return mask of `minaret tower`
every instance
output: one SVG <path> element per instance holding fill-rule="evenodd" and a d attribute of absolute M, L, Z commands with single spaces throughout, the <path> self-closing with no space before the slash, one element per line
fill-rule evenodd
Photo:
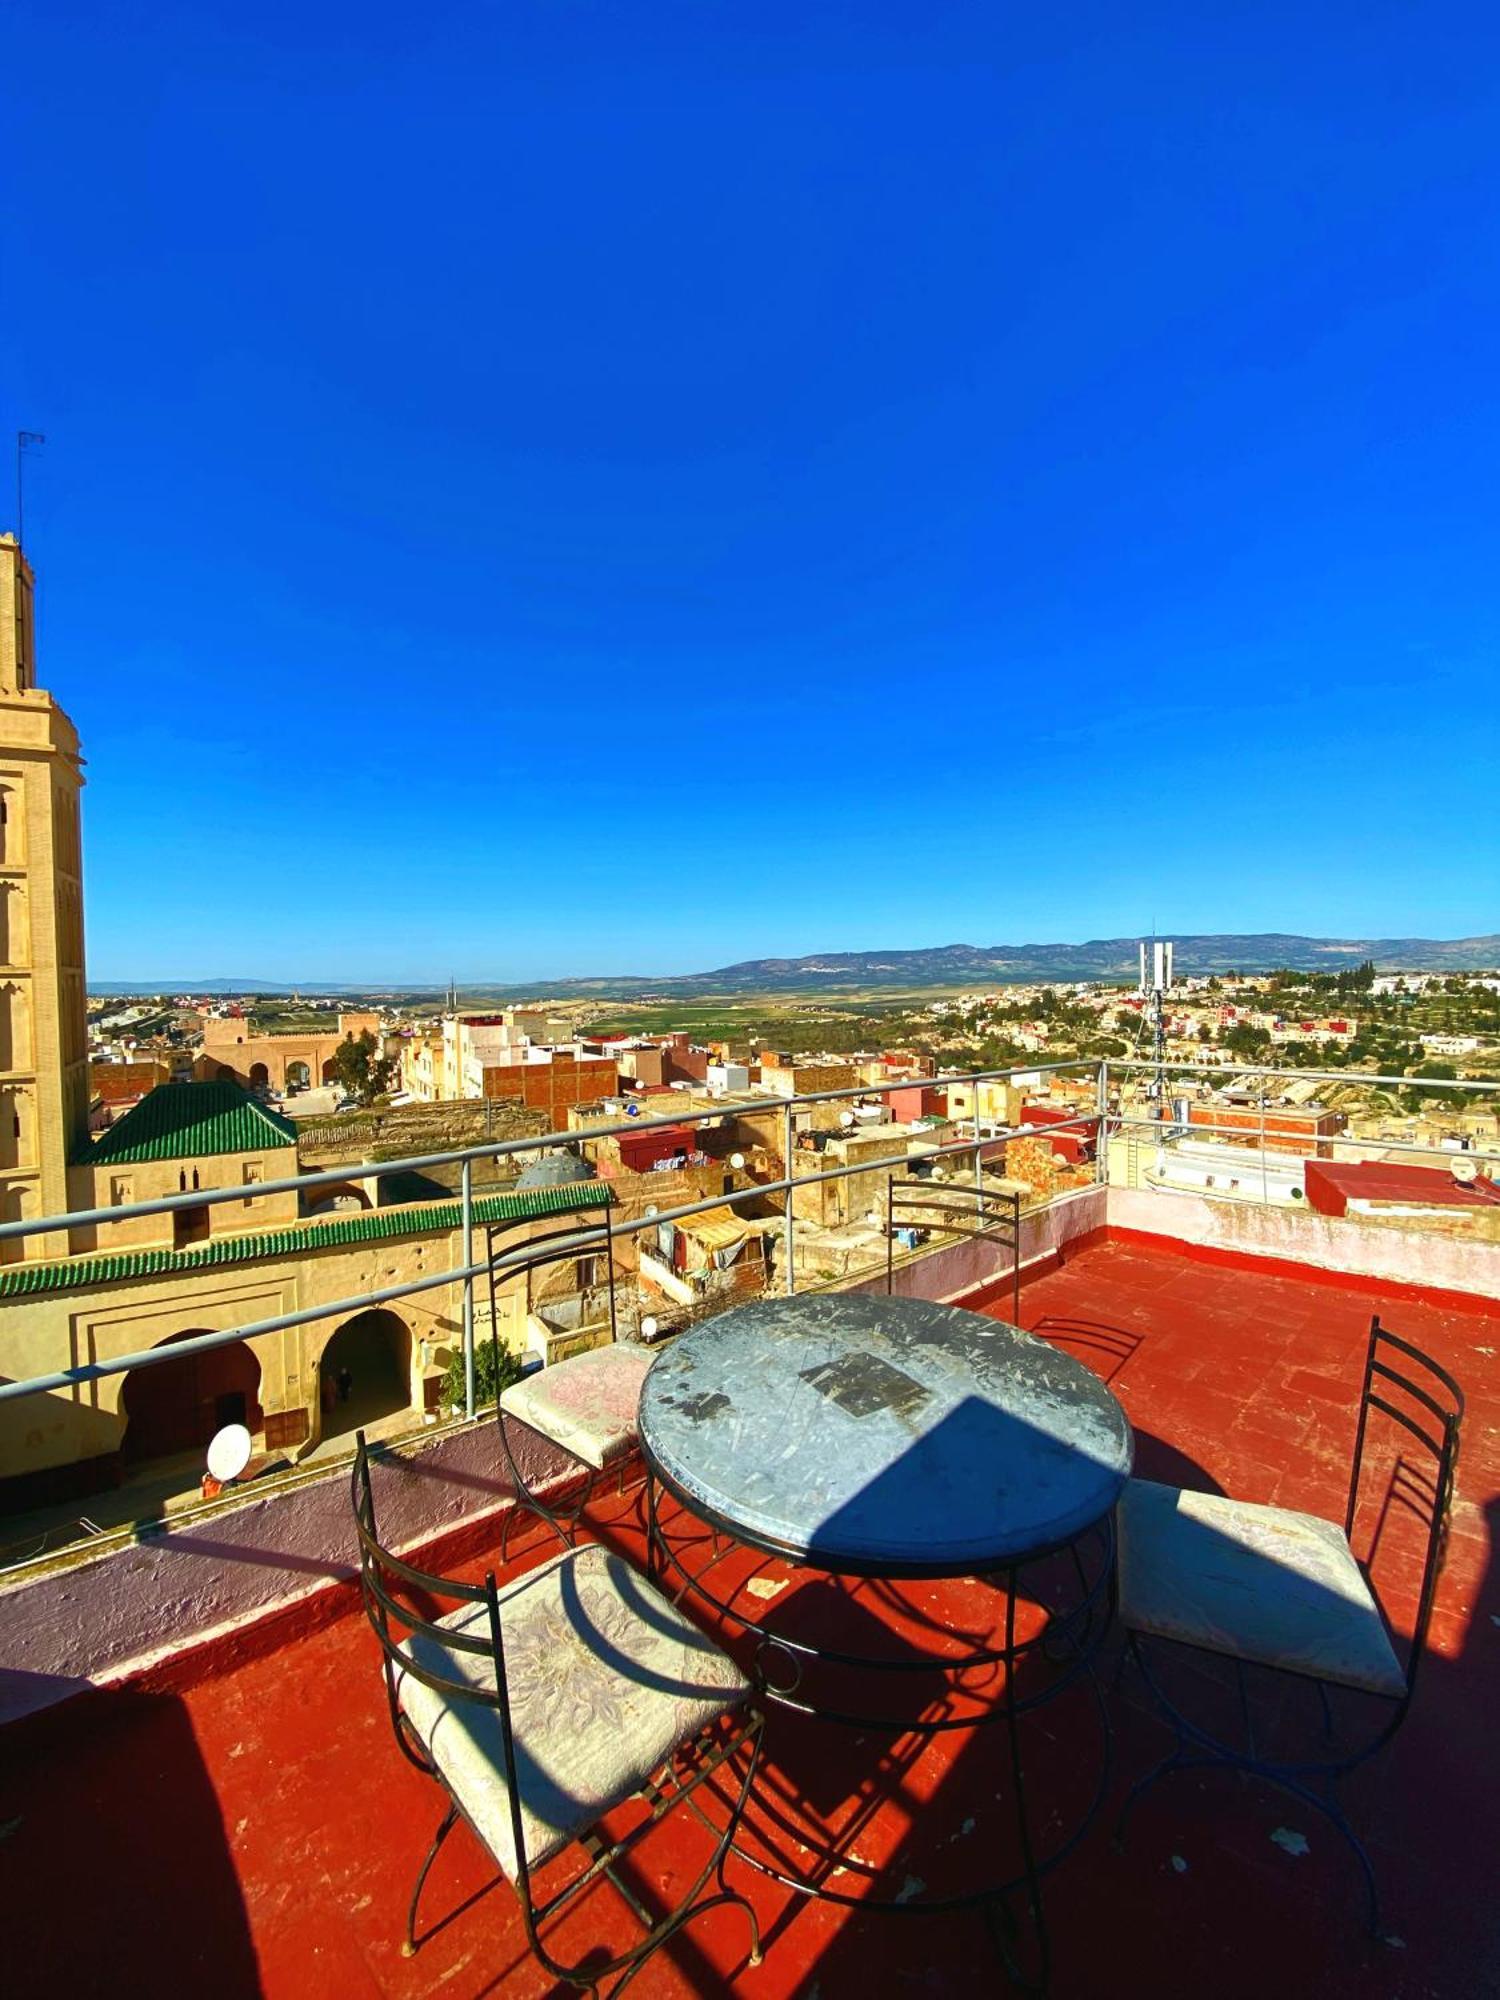
<path fill-rule="evenodd" d="M 68 1158 L 86 1141 L 88 1109 L 86 1017 L 79 796 L 83 781 L 77 729 L 56 701 L 35 685 L 34 575 L 14 535 L 0 533 L 0 1219 L 15 1220 L 68 1210 Z M 0 1262 L 66 1253 L 66 1243 L 29 1236 L 22 1242 L 0 1239 Z"/>

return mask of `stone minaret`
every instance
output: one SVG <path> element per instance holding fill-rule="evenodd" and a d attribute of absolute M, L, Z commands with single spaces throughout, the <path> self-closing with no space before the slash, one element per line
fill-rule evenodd
<path fill-rule="evenodd" d="M 79 795 L 83 781 L 77 729 L 55 700 L 36 686 L 32 571 L 14 536 L 0 533 L 0 1217 L 9 1220 L 64 1212 L 69 1207 L 67 1164 L 87 1136 L 88 1088 Z M 67 1244 L 58 1238 L 27 1237 L 23 1245 L 0 1239 L 0 1261 L 66 1254 Z"/>

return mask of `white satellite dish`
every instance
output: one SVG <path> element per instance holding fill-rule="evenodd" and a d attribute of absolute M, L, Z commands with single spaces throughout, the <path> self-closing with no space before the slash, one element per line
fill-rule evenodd
<path fill-rule="evenodd" d="M 1454 1180 L 1462 1186 L 1472 1186 L 1478 1178 L 1478 1163 L 1472 1159 L 1460 1158 L 1453 1161 L 1451 1172 Z"/>
<path fill-rule="evenodd" d="M 742 1170 L 746 1163 L 744 1154 L 736 1150 L 730 1157 L 730 1165 L 735 1170 Z"/>
<path fill-rule="evenodd" d="M 207 1468 L 210 1475 L 223 1486 L 236 1481 L 247 1467 L 252 1453 L 252 1440 L 250 1431 L 242 1424 L 230 1424 L 219 1430 L 210 1442 L 207 1452 Z"/>
<path fill-rule="evenodd" d="M 641 1319 L 640 1324 L 641 1337 L 648 1342 L 656 1337 L 658 1330 L 658 1323 L 654 1316 L 648 1315 Z"/>
<path fill-rule="evenodd" d="M 852 1127 L 855 1122 L 855 1114 L 847 1109 L 840 1112 L 839 1119 L 840 1125 L 846 1128 Z"/>

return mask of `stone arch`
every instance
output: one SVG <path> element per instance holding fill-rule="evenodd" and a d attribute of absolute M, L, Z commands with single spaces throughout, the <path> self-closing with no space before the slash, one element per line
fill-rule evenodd
<path fill-rule="evenodd" d="M 262 1427 L 263 1417 L 259 1399 L 261 1368 L 253 1349 L 241 1340 L 212 1350 L 131 1370 L 123 1378 L 119 1408 L 126 1419 L 121 1448 L 127 1464 L 204 1449 L 217 1430 L 230 1423 L 243 1423 L 254 1433 Z M 212 1329 L 188 1328 L 157 1345 L 171 1345 Z"/>
<path fill-rule="evenodd" d="M 0 784 L 0 866 L 18 866 L 23 859 L 24 815 L 20 791 L 14 784 Z"/>
<path fill-rule="evenodd" d="M 236 1073 L 232 1067 L 224 1064 L 219 1064 L 216 1071 L 216 1079 L 222 1081 L 236 1081 Z"/>
<path fill-rule="evenodd" d="M 318 1379 L 323 1441 L 352 1432 L 411 1408 L 412 1336 L 402 1317 L 386 1307 L 363 1311 L 343 1323 L 326 1343 L 319 1361 Z M 347 1396 L 341 1387 L 341 1377 L 347 1374 Z"/>
<path fill-rule="evenodd" d="M 258 1089 L 269 1087 L 269 1070 L 267 1064 L 262 1061 L 257 1061 L 250 1066 L 249 1075 L 249 1081 L 252 1088 Z"/>
<path fill-rule="evenodd" d="M 321 1065 L 321 1081 L 325 1086 L 333 1083 L 336 1078 L 335 1062 L 331 1057 L 323 1061 Z"/>
<path fill-rule="evenodd" d="M 32 1208 L 31 1188 L 25 1183 L 9 1183 L 0 1181 L 0 1222 L 16 1222 L 25 1220 Z M 28 1239 L 24 1237 L 0 1239 L 0 1263 L 19 1262 L 26 1254 Z"/>
<path fill-rule="evenodd" d="M 17 1087 L 0 1088 L 0 1168 L 26 1168 L 32 1164 L 33 1154 L 32 1105 L 30 1091 Z"/>
<path fill-rule="evenodd" d="M 0 983 L 0 1071 L 28 1069 L 30 1065 L 31 1041 L 27 991 L 18 982 Z"/>
<path fill-rule="evenodd" d="M 307 1215 L 315 1216 L 339 1212 L 351 1212 L 369 1210 L 373 1204 L 367 1191 L 356 1182 L 332 1184 L 318 1189 L 306 1210 Z"/>
<path fill-rule="evenodd" d="M 0 964 L 24 964 L 26 960 L 25 913 L 23 891 L 17 882 L 0 883 Z"/>
<path fill-rule="evenodd" d="M 285 1074 L 287 1087 L 298 1086 L 307 1087 L 311 1081 L 311 1072 L 308 1062 L 301 1058 L 292 1058 L 285 1063 Z"/>

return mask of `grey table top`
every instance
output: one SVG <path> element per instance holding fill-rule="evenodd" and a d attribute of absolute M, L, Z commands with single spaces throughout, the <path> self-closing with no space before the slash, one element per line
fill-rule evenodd
<path fill-rule="evenodd" d="M 1067 1541 L 1110 1512 L 1132 1468 L 1134 1438 L 1122 1407 L 1103 1382 L 1082 1364 L 1016 1328 L 967 1311 L 928 1302 L 845 1294 L 762 1300 L 724 1313 L 683 1335 L 652 1364 L 641 1396 L 640 1437 L 653 1468 L 694 1510 L 744 1541 L 840 1571 L 941 1576 L 989 1569 Z"/>

